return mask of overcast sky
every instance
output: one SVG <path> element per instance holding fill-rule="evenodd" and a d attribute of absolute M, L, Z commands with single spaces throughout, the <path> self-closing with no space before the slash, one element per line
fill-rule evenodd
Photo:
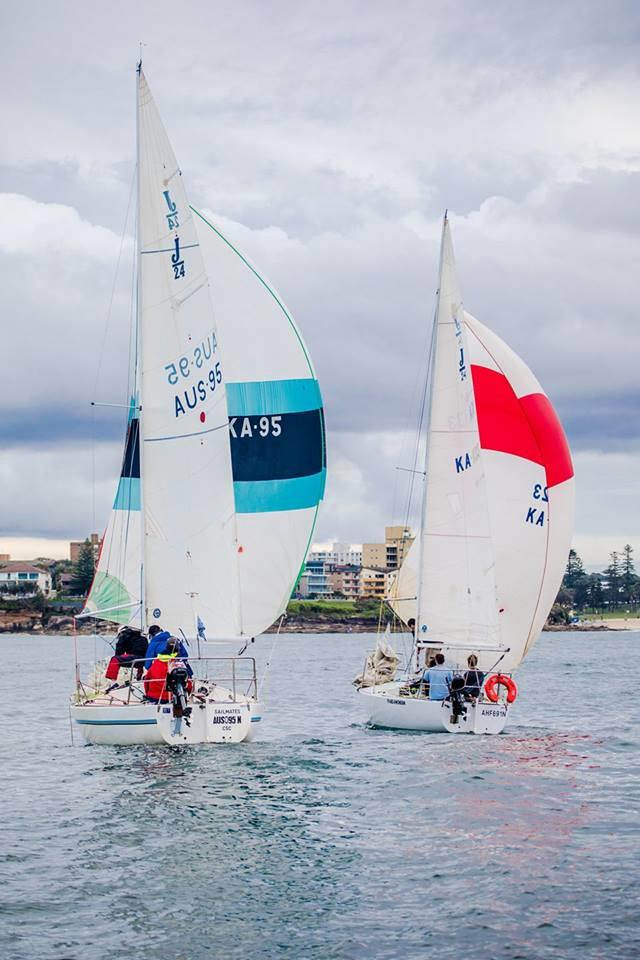
<path fill-rule="evenodd" d="M 449 207 L 465 307 L 509 342 L 533 369 L 560 413 L 574 454 L 578 495 L 576 546 L 589 564 L 605 564 L 609 551 L 629 541 L 640 551 L 640 249 L 640 3 L 630 2 L 401 2 L 280 2 L 23 2 L 1 5 L 3 48 L 0 91 L 4 135 L 0 143 L 0 279 L 3 303 L 0 408 L 0 553 L 65 555 L 67 541 L 105 526 L 121 455 L 122 417 L 89 407 L 93 397 L 123 403 L 126 391 L 132 244 L 127 216 L 134 165 L 134 65 L 142 39 L 145 70 L 183 171 L 192 203 L 210 214 L 274 283 L 295 315 L 310 348 L 325 397 L 330 478 L 316 539 L 377 540 L 385 523 L 404 521 L 408 475 L 395 470 L 410 463 L 436 280 L 440 218 Z"/>

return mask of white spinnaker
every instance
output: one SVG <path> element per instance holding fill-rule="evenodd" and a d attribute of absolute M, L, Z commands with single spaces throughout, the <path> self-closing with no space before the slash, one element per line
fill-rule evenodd
<path fill-rule="evenodd" d="M 478 373 L 492 371 L 505 377 L 516 399 L 533 405 L 542 400 L 548 422 L 523 418 L 520 426 L 514 421 L 510 437 L 505 437 L 504 448 L 513 449 L 521 430 L 531 429 L 530 441 L 524 436 L 520 442 L 535 444 L 539 447 L 539 462 L 501 450 L 483 448 L 482 455 L 487 482 L 496 571 L 497 601 L 501 642 L 511 649 L 500 664 L 502 669 L 514 669 L 521 661 L 541 631 L 561 584 L 573 533 L 575 484 L 567 447 L 559 468 L 545 451 L 549 443 L 566 444 L 560 424 L 548 413 L 550 406 L 538 381 L 523 361 L 498 336 L 467 313 L 465 317 L 470 355 L 476 381 L 477 403 L 481 411 L 491 400 L 482 396 Z M 501 407 L 503 417 L 507 403 L 503 400 Z M 492 416 L 489 408 L 485 416 Z"/>
<path fill-rule="evenodd" d="M 253 636 L 261 633 L 285 610 L 309 548 L 324 487 L 324 437 L 320 393 L 311 359 L 299 330 L 281 298 L 238 249 L 227 240 L 209 216 L 197 214 L 195 221 L 214 295 L 215 314 L 225 353 L 225 378 L 233 397 L 229 401 L 230 417 L 238 414 L 236 432 L 247 418 L 254 429 L 260 414 L 251 406 L 253 390 L 244 390 L 247 385 L 257 385 L 266 405 L 260 412 L 279 415 L 285 408 L 292 412 L 304 408 L 312 420 L 314 439 L 310 457 L 314 464 L 312 477 L 273 482 L 270 507 L 265 510 L 251 499 L 251 484 L 245 484 L 244 495 L 237 491 L 243 484 L 235 484 L 238 498 L 237 525 L 243 634 Z M 281 443 L 286 442 L 287 420 L 283 417 Z M 311 397 L 311 401 L 299 403 L 300 389 Z M 268 400 L 274 388 L 281 398 Z"/>
<path fill-rule="evenodd" d="M 194 636 L 196 617 L 200 615 L 210 637 L 237 636 L 240 632 L 240 607 L 235 522 L 224 367 L 213 316 L 208 280 L 180 169 L 141 70 L 138 79 L 139 177 L 139 299 L 142 442 L 142 502 L 145 535 L 144 554 L 146 623 L 156 622 L 173 632 Z"/>
<path fill-rule="evenodd" d="M 435 324 L 426 459 L 425 495 L 420 540 L 417 629 L 419 640 L 466 643 L 472 648 L 475 641 L 498 643 L 495 571 L 485 474 L 481 455 L 465 326 L 448 221 L 444 218 L 438 302 Z"/>

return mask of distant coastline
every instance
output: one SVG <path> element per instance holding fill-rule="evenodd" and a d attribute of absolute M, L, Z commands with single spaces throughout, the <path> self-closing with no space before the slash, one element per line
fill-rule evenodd
<path fill-rule="evenodd" d="M 54 616 L 44 622 L 40 612 L 32 611 L 0 611 L 0 633 L 70 636 L 74 634 L 87 635 L 95 632 L 106 635 L 115 634 L 115 625 L 105 622 L 95 625 L 85 620 L 76 623 L 75 629 L 72 616 Z M 320 615 L 310 617 L 288 616 L 279 627 L 278 622 L 264 632 L 268 634 L 345 634 L 376 633 L 385 620 L 366 616 L 340 619 Z M 606 620 L 597 618 L 573 624 L 546 624 L 542 632 L 588 632 L 640 630 L 640 618 L 632 617 Z"/>

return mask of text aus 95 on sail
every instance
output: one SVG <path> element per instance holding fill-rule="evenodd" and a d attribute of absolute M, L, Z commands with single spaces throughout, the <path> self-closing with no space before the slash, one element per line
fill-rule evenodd
<path fill-rule="evenodd" d="M 194 410 L 206 401 L 207 397 L 214 393 L 223 378 L 220 361 L 215 361 L 217 346 L 216 336 L 213 332 L 193 348 L 190 355 L 184 355 L 164 366 L 168 384 L 172 386 L 180 385 L 181 389 L 174 397 L 174 409 L 176 418 L 186 414 L 190 410 Z M 194 383 L 193 377 L 197 377 Z"/>
<path fill-rule="evenodd" d="M 195 346 L 189 355 L 182 356 L 175 361 L 164 366 L 167 376 L 167 382 L 172 386 L 179 384 L 184 388 L 174 396 L 174 408 L 176 418 L 186 414 L 188 410 L 194 410 L 207 399 L 208 395 L 214 393 L 217 387 L 224 380 L 220 361 L 214 361 L 217 348 L 216 333 L 212 333 Z M 263 438 L 269 436 L 278 437 L 282 432 L 282 415 L 262 416 L 252 422 L 249 417 L 232 417 L 229 421 L 230 433 L 233 439 L 252 437 L 256 434 Z M 190 380 L 194 370 L 203 372 L 196 382 L 182 383 Z"/>

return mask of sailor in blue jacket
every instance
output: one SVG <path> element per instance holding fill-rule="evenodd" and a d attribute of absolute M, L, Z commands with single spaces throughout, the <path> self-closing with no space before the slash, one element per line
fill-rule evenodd
<path fill-rule="evenodd" d="M 148 632 L 149 640 L 146 654 L 145 669 L 149 669 L 153 660 L 160 654 L 166 653 L 165 652 L 168 641 L 173 638 L 169 632 L 155 624 L 150 627 Z M 185 646 L 182 641 L 176 640 L 179 644 L 178 653 L 178 658 L 184 660 L 189 676 L 193 676 L 193 671 L 187 660 L 189 654 Z"/>
<path fill-rule="evenodd" d="M 154 624 L 149 628 L 148 633 L 149 641 L 146 653 L 145 669 L 149 669 L 153 660 L 161 653 L 163 653 L 166 645 L 171 636 L 169 632 Z"/>

